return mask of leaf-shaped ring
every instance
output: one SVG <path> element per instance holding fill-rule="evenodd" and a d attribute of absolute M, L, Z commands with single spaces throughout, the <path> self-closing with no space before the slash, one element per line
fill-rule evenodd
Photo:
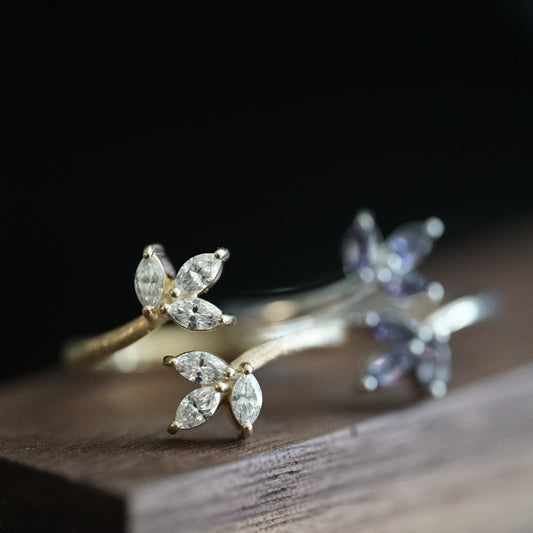
<path fill-rule="evenodd" d="M 215 305 L 200 297 L 208 291 L 218 280 L 222 272 L 224 262 L 228 260 L 230 255 L 226 248 L 220 248 L 212 253 L 203 253 L 192 257 L 185 262 L 177 272 L 168 258 L 162 245 L 158 244 L 151 244 L 144 249 L 142 258 L 136 270 L 134 284 L 137 297 L 142 306 L 142 315 L 125 325 L 95 337 L 75 342 L 66 347 L 65 358 L 67 363 L 77 366 L 93 365 L 101 362 L 117 351 L 131 344 L 170 320 L 183 328 L 194 331 L 208 331 L 223 325 L 233 325 L 236 321 L 234 316 L 225 314 Z"/>
<path fill-rule="evenodd" d="M 202 385 L 183 398 L 177 409 L 175 418 L 168 427 L 170 433 L 175 433 L 180 429 L 190 429 L 205 423 L 215 412 L 222 400 L 230 403 L 232 413 L 237 423 L 242 429 L 243 437 L 251 434 L 253 425 L 260 412 L 263 400 L 261 388 L 253 373 L 253 366 L 248 363 L 242 363 L 236 369 L 214 354 L 204 351 L 191 351 L 183 353 L 176 357 L 168 356 L 164 358 L 164 364 L 173 367 L 183 377 L 190 381 Z"/>

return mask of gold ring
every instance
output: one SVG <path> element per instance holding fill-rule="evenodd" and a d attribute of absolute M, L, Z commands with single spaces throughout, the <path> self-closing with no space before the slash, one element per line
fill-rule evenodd
<path fill-rule="evenodd" d="M 210 254 L 201 254 L 188 259 L 176 274 L 161 245 L 150 245 L 145 249 L 135 277 L 135 289 L 143 310 L 142 316 L 125 326 L 90 339 L 84 339 L 68 344 L 65 350 L 65 362 L 70 366 L 128 371 L 147 370 L 156 361 L 172 368 L 184 378 L 200 386 L 182 399 L 168 428 L 170 434 L 200 426 L 212 417 L 221 403 L 227 403 L 243 436 L 249 436 L 263 405 L 263 394 L 254 372 L 278 358 L 312 348 L 340 346 L 356 332 L 371 336 L 379 344 L 375 353 L 357 355 L 361 361 L 360 388 L 368 393 L 389 387 L 409 375 L 420 390 L 436 398 L 444 397 L 451 374 L 451 354 L 448 343 L 451 334 L 492 314 L 495 308 L 495 299 L 486 292 L 445 302 L 443 287 L 437 282 L 428 283 L 416 268 L 432 249 L 433 241 L 443 233 L 443 223 L 435 218 L 403 225 L 384 240 L 370 211 L 359 211 L 344 237 L 342 246 L 345 275 L 337 281 L 311 290 L 282 293 L 256 300 L 228 300 L 223 305 L 234 314 L 225 314 L 215 305 L 200 297 L 219 279 L 229 252 L 223 247 Z M 204 336 L 190 335 L 203 330 Z"/>

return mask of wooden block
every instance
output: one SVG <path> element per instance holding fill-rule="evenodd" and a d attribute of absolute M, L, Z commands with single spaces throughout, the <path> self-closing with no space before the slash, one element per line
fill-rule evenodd
<path fill-rule="evenodd" d="M 189 531 L 290 531 L 529 532 L 533 530 L 533 339 L 531 311 L 533 307 L 533 223 L 524 221 L 518 234 L 513 227 L 495 235 L 480 235 L 437 252 L 424 269 L 432 279 L 440 279 L 451 295 L 486 287 L 495 289 L 503 306 L 497 316 L 454 335 L 451 342 L 455 369 L 448 396 L 442 400 L 418 399 L 405 386 L 375 397 L 355 393 L 358 358 L 370 348 L 370 341 L 336 349 L 309 351 L 268 366 L 258 374 L 266 402 L 251 439 L 241 440 L 223 412 L 217 412 L 208 424 L 172 437 L 165 432 L 179 401 L 192 388 L 167 369 L 146 374 L 116 375 L 103 373 L 71 374 L 60 369 L 7 384 L 0 391 L 0 531 L 150 532 Z"/>

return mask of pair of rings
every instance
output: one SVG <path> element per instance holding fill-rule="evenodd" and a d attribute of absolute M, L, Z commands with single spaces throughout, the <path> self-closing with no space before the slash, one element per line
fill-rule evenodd
<path fill-rule="evenodd" d="M 225 248 L 191 257 L 176 271 L 160 243 L 146 246 L 135 274 L 134 287 L 143 312 L 138 318 L 119 328 L 92 338 L 73 341 L 65 346 L 64 361 L 70 367 L 101 368 L 128 371 L 145 369 L 156 359 L 199 386 L 182 399 L 168 428 L 171 434 L 202 425 L 212 417 L 221 403 L 226 402 L 243 436 L 249 436 L 262 408 L 263 394 L 255 373 L 266 364 L 281 357 L 313 348 L 339 346 L 346 342 L 348 334 L 355 330 L 368 333 L 379 343 L 376 351 L 363 357 L 358 382 L 362 390 L 369 392 L 392 386 L 409 376 L 423 392 L 437 398 L 444 396 L 452 374 L 451 353 L 448 342 L 451 334 L 492 314 L 495 308 L 493 298 L 487 293 L 463 296 L 446 302 L 442 285 L 437 282 L 429 282 L 417 269 L 444 231 L 443 223 L 437 218 L 403 224 L 384 239 L 370 210 L 360 210 L 343 236 L 341 245 L 344 276 L 338 281 L 307 291 L 278 293 L 273 297 L 225 302 L 226 313 L 205 298 L 205 293 L 217 282 L 230 255 Z M 202 348 L 195 347 L 197 337 L 189 332 L 204 332 L 209 338 Z M 187 348 L 177 353 L 176 346 Z"/>

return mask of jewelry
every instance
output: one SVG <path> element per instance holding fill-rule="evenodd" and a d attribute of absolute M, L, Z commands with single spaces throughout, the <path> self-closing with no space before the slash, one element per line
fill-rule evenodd
<path fill-rule="evenodd" d="M 253 372 L 278 357 L 321 346 L 334 346 L 342 344 L 346 337 L 346 323 L 341 320 L 293 332 L 285 336 L 265 342 L 248 350 L 229 364 L 218 356 L 209 352 L 196 350 L 183 353 L 178 356 L 164 356 L 163 364 L 173 368 L 183 377 L 201 386 L 183 398 L 177 409 L 175 418 L 168 427 L 169 433 L 174 434 L 179 430 L 194 428 L 206 422 L 215 412 L 222 401 L 229 403 L 235 421 L 241 429 L 241 436 L 247 437 L 252 434 L 253 424 L 259 415 L 263 400 L 261 388 Z"/>
<path fill-rule="evenodd" d="M 405 376 L 410 375 L 419 387 L 439 399 L 447 393 L 447 385 L 452 375 L 451 351 L 448 343 L 452 333 L 488 317 L 495 311 L 495 299 L 488 293 L 481 293 L 474 296 L 467 296 L 448 303 L 430 314 L 422 320 L 408 319 L 391 310 L 380 315 L 373 313 L 367 315 L 366 320 L 371 329 L 374 338 L 382 343 L 382 347 L 375 353 L 370 355 L 364 363 L 361 384 L 365 390 L 370 391 L 391 386 Z"/>
<path fill-rule="evenodd" d="M 221 310 L 213 304 L 199 297 L 207 292 L 216 282 L 222 273 L 223 263 L 229 259 L 229 250 L 221 248 L 212 253 L 205 253 L 194 256 L 185 262 L 177 273 L 167 256 L 162 245 L 153 244 L 146 247 L 135 274 L 134 284 L 137 297 L 142 306 L 142 315 L 124 326 L 92 338 L 70 343 L 65 349 L 65 358 L 68 365 L 75 366 L 94 365 L 104 360 L 110 355 L 140 339 L 161 326 L 169 320 L 185 329 L 193 331 L 208 331 L 223 325 L 233 325 L 236 321 L 235 316 L 223 314 Z"/>
<path fill-rule="evenodd" d="M 443 223 L 437 218 L 402 225 L 384 241 L 370 211 L 360 211 L 343 238 L 344 279 L 324 287 L 290 297 L 265 299 L 254 303 L 240 301 L 233 304 L 242 314 L 248 341 L 270 339 L 247 350 L 228 365 L 225 360 L 210 352 L 195 350 L 164 358 L 163 363 L 175 369 L 182 377 L 201 385 L 182 400 L 168 429 L 171 434 L 203 424 L 212 416 L 223 401 L 230 404 L 232 413 L 244 436 L 250 435 L 255 421 L 259 415 L 263 399 L 261 388 L 253 372 L 278 357 L 319 346 L 336 346 L 345 342 L 348 330 L 355 327 L 370 330 L 375 340 L 382 343 L 382 347 L 364 360 L 360 382 L 365 392 L 388 387 L 409 374 L 421 390 L 439 399 L 445 395 L 451 375 L 451 353 L 448 343 L 451 334 L 491 315 L 494 310 L 494 298 L 487 293 L 463 297 L 441 306 L 444 290 L 438 282 L 430 283 L 415 269 L 431 250 L 435 239 L 442 235 Z"/>
<path fill-rule="evenodd" d="M 212 417 L 221 403 L 229 403 L 234 420 L 244 436 L 250 435 L 263 404 L 263 394 L 254 372 L 277 358 L 311 348 L 340 346 L 353 331 L 370 332 L 381 347 L 374 353 L 362 358 L 361 375 L 358 380 L 363 390 L 369 392 L 390 387 L 409 375 L 421 390 L 438 398 L 444 396 L 451 373 L 451 354 L 448 343 L 451 334 L 490 315 L 494 310 L 494 299 L 487 293 L 460 298 L 443 304 L 444 290 L 439 282 L 429 282 L 415 269 L 431 251 L 434 243 L 444 230 L 443 222 L 436 218 L 403 224 L 384 240 L 371 212 L 364 210 L 357 214 L 342 240 L 344 278 L 319 288 L 255 300 L 228 300 L 223 306 L 241 318 L 234 328 L 217 328 L 222 325 L 236 324 L 236 319 L 200 297 L 218 280 L 229 252 L 222 248 L 211 254 L 201 254 L 190 259 L 176 273 L 160 245 L 151 245 L 145 249 L 135 277 L 135 289 L 143 308 L 143 315 L 128 325 L 95 338 L 72 344 L 66 350 L 66 362 L 75 366 L 96 363 L 98 367 L 124 371 L 138 370 L 166 352 L 177 354 L 164 356 L 163 364 L 175 369 L 181 376 L 199 386 L 181 400 L 168 430 L 171 434 L 200 426 Z M 189 331 L 212 331 L 214 333 L 193 339 Z M 159 327 L 169 321 L 176 323 L 182 328 Z"/>
<path fill-rule="evenodd" d="M 182 377 L 200 385 L 182 400 L 167 430 L 173 435 L 179 430 L 194 428 L 208 421 L 214 414 L 222 401 L 230 404 L 233 417 L 241 429 L 243 438 L 251 435 L 254 423 L 260 412 L 263 400 L 262 390 L 253 373 L 275 359 L 311 348 L 340 346 L 346 341 L 351 325 L 349 321 L 330 319 L 321 324 L 295 331 L 263 343 L 246 351 L 230 363 L 212 353 L 198 350 L 185 352 L 177 356 L 164 356 L 163 365 L 174 368 Z M 493 299 L 486 293 L 463 297 L 444 305 L 420 320 L 400 309 L 390 310 L 380 315 L 372 311 L 366 313 L 362 326 L 371 330 L 376 340 L 384 341 L 384 347 L 365 361 L 361 383 L 365 390 L 370 391 L 391 386 L 405 376 L 411 373 L 421 388 L 437 398 L 443 397 L 447 389 L 447 383 L 451 377 L 451 352 L 447 342 L 451 334 L 488 316 L 493 312 Z"/>

